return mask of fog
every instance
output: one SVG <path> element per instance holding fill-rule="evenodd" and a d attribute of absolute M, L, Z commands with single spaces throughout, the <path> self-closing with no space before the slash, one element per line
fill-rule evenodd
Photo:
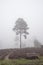
<path fill-rule="evenodd" d="M 15 41 L 15 36 L 16 38 L 15 32 L 11 29 L 14 27 L 15 23 L 18 18 L 23 18 L 27 23 L 29 28 L 28 32 L 29 30 L 29 34 L 27 39 L 25 40 L 24 38 L 22 42 L 26 44 L 26 46 L 30 46 L 29 47 L 33 46 L 33 41 L 35 37 L 39 40 L 42 45 L 43 43 L 43 0 L 0 0 L 0 49 L 7 48 L 15 48 L 19 47 L 19 42 L 18 40 L 18 45 Z"/>

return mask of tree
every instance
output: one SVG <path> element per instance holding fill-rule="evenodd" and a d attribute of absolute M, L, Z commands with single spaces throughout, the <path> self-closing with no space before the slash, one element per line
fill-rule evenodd
<path fill-rule="evenodd" d="M 41 47 L 41 43 L 36 39 L 34 41 L 34 45 L 36 48 L 40 48 Z"/>
<path fill-rule="evenodd" d="M 26 31 L 30 28 L 27 27 L 27 23 L 22 19 L 24 18 L 18 18 L 18 20 L 17 20 L 13 29 L 13 31 L 15 31 L 17 36 L 18 35 L 20 34 L 20 49 L 21 47 L 21 37 L 23 33 L 26 40 L 28 34 L 30 34 Z"/>

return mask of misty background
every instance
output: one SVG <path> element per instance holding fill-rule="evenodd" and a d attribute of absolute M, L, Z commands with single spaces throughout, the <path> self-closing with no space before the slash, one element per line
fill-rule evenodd
<path fill-rule="evenodd" d="M 41 42 L 39 43 L 43 44 L 43 0 L 0 0 L 0 49 L 9 48 L 17 48 L 18 47 L 19 49 L 19 42 L 17 39 L 18 43 L 14 40 L 16 40 L 17 37 L 18 39 L 18 36 L 16 36 L 14 31 L 12 30 L 14 26 L 16 21 L 18 18 L 22 18 L 27 22 L 28 26 L 30 29 L 28 30 L 29 32 L 29 34 L 26 40 L 23 38 L 22 39 L 22 43 L 25 43 L 24 46 L 26 45 L 28 47 L 34 46 L 34 42 L 33 44 L 34 38 L 36 38 Z"/>

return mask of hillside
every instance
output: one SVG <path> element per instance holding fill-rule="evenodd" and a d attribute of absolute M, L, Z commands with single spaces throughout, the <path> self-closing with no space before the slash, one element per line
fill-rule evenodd
<path fill-rule="evenodd" d="M 17 49 L 4 49 L 0 50 L 0 59 L 10 59 L 8 58 L 12 59 L 11 58 L 13 59 L 21 57 L 25 57 L 26 53 L 32 53 L 30 54 L 35 53 L 37 55 L 43 56 L 43 48 L 25 48 L 19 49 L 15 48 Z"/>

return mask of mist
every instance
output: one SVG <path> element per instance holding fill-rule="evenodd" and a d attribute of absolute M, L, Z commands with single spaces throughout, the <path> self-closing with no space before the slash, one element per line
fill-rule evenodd
<path fill-rule="evenodd" d="M 43 0 L 0 0 L 0 49 L 11 48 L 19 48 L 19 40 L 17 45 L 17 42 L 15 40 L 16 36 L 15 32 L 12 30 L 14 26 L 16 21 L 19 17 L 24 19 L 27 23 L 29 28 L 28 33 L 29 31 L 29 34 L 26 40 L 22 38 L 23 42 L 22 40 L 22 43 L 25 43 L 26 47 L 30 47 L 35 45 L 34 44 L 33 41 L 35 37 L 38 39 L 41 44 L 43 44 L 43 28 L 42 30 L 43 26 Z"/>

